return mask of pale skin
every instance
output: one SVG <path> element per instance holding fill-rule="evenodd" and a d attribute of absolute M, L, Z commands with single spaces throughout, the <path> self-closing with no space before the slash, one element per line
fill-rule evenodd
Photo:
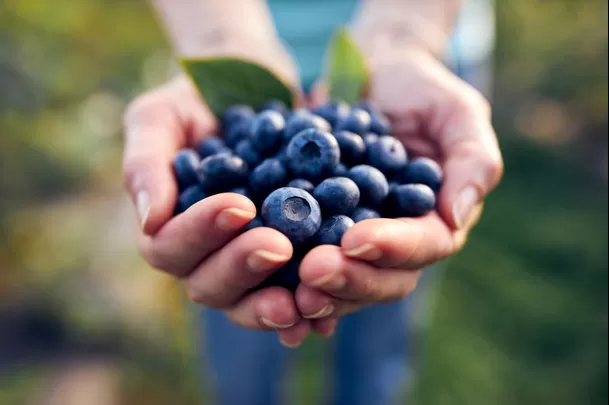
<path fill-rule="evenodd" d="M 354 36 L 364 51 L 371 69 L 369 99 L 392 119 L 396 134 L 413 154 L 436 158 L 442 165 L 447 175 L 439 199 L 438 212 L 420 219 L 376 219 L 358 223 L 345 234 L 341 246 L 319 246 L 306 256 L 299 269 L 302 283 L 294 294 L 280 288 L 270 288 L 251 293 L 246 292 L 288 261 L 292 254 L 292 246 L 285 236 L 269 228 L 258 228 L 240 235 L 240 230 L 257 213 L 254 206 L 247 198 L 234 194 L 220 194 L 201 201 L 180 216 L 172 218 L 177 192 L 171 169 L 172 159 L 180 148 L 193 144 L 215 130 L 215 120 L 189 81 L 181 75 L 164 86 L 139 97 L 131 104 L 125 116 L 126 142 L 124 161 L 125 184 L 132 197 L 140 219 L 138 238 L 141 251 L 150 264 L 181 279 L 191 299 L 202 305 L 223 310 L 233 322 L 247 328 L 276 331 L 285 346 L 298 346 L 312 331 L 326 337 L 332 334 L 340 317 L 370 304 L 401 299 L 414 290 L 422 268 L 453 254 L 462 248 L 469 232 L 481 215 L 484 197 L 496 187 L 502 175 L 503 163 L 491 122 L 489 105 L 478 92 L 452 74 L 435 58 L 451 29 L 459 3 L 455 0 L 369 0 L 362 3 L 351 27 Z M 296 70 L 274 33 L 269 13 L 263 0 L 152 0 L 178 54 L 189 56 L 236 55 L 256 60 L 283 77 L 298 89 Z M 299 105 L 320 103 L 327 100 L 322 79 L 309 100 L 299 95 Z"/>

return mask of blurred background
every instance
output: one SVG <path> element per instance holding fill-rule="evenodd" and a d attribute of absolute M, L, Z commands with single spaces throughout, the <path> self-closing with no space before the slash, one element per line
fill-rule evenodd
<path fill-rule="evenodd" d="M 0 405 L 38 405 L 207 404 L 197 364 L 196 340 L 180 286 L 160 273 L 150 271 L 136 253 L 132 236 L 132 209 L 121 188 L 121 113 L 127 102 L 137 94 L 165 80 L 171 55 L 148 5 L 142 1 L 87 0 L 62 5 L 49 0 L 3 0 L 0 5 Z M 498 42 L 495 63 L 495 122 L 506 161 L 506 179 L 488 201 L 486 213 L 463 252 L 449 261 L 436 291 L 431 324 L 426 329 L 418 350 L 422 367 L 415 380 L 408 404 L 421 405 L 568 405 L 607 404 L 607 1 L 598 0 L 511 0 L 497 3 Z M 324 375 L 322 363 L 327 343 L 315 338 L 307 340 L 294 368 L 297 404 L 319 403 Z"/>

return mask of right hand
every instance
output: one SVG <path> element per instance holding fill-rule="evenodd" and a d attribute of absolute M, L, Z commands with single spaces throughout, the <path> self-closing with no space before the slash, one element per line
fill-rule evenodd
<path fill-rule="evenodd" d="M 125 117 L 126 142 L 124 156 L 124 173 L 125 185 L 136 207 L 140 222 L 137 238 L 141 253 L 150 265 L 183 280 L 190 298 L 201 305 L 221 310 L 236 324 L 250 329 L 277 330 L 282 343 L 289 346 L 298 345 L 310 332 L 309 321 L 300 316 L 292 293 L 280 287 L 267 288 L 251 293 L 247 293 L 289 260 L 293 254 L 291 242 L 278 231 L 268 228 L 256 228 L 240 235 L 240 231 L 256 214 L 256 208 L 250 200 L 238 194 L 226 193 L 213 196 L 199 202 L 179 216 L 173 217 L 178 192 L 172 169 L 172 161 L 181 148 L 193 145 L 216 130 L 216 121 L 192 84 L 186 77 L 180 76 L 164 86 L 138 97 L 128 108 Z M 276 60 L 281 58 L 268 59 L 268 55 L 259 59 Z"/>

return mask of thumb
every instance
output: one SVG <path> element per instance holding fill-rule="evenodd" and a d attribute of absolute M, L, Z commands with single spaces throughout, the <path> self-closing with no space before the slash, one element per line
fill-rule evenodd
<path fill-rule="evenodd" d="M 460 229 L 466 227 L 471 221 L 471 217 L 476 215 L 476 208 L 488 194 L 497 186 L 503 173 L 503 163 L 496 137 L 489 116 L 483 106 L 467 103 L 458 107 L 445 122 L 442 136 L 440 138 L 440 145 L 445 157 L 444 164 L 445 180 L 440 195 L 438 208 L 445 221 L 454 229 Z"/>

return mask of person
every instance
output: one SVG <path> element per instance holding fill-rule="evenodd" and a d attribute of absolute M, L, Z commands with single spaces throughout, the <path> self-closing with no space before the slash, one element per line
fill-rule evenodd
<path fill-rule="evenodd" d="M 289 347 L 297 347 L 311 332 L 327 338 L 336 333 L 334 405 L 389 404 L 399 391 L 407 371 L 406 348 L 407 333 L 405 297 L 414 291 L 423 269 L 460 250 L 481 214 L 485 197 L 497 186 L 502 174 L 503 162 L 491 121 L 491 108 L 480 92 L 445 67 L 450 58 L 457 71 L 468 71 L 458 52 L 451 34 L 462 9 L 459 0 L 221 0 L 151 0 L 178 54 L 185 57 L 236 56 L 260 63 L 284 79 L 298 94 L 298 105 L 318 104 L 328 99 L 322 75 L 323 51 L 335 27 L 347 23 L 371 70 L 368 101 L 391 119 L 395 132 L 411 153 L 439 159 L 446 174 L 436 213 L 417 219 L 377 219 L 358 223 L 345 234 L 341 246 L 318 246 L 305 257 L 300 266 L 301 284 L 294 294 L 278 287 L 248 292 L 291 258 L 293 246 L 280 232 L 260 227 L 239 235 L 241 229 L 256 215 L 255 206 L 247 199 L 237 194 L 221 194 L 203 200 L 178 217 L 172 218 L 177 192 L 170 163 L 179 149 L 213 133 L 216 124 L 212 115 L 189 80 L 180 73 L 167 84 L 135 99 L 125 113 L 126 142 L 124 156 L 125 185 L 133 200 L 140 222 L 138 237 L 140 251 L 151 265 L 182 279 L 190 298 L 202 306 L 202 332 L 219 405 L 272 405 L 280 403 L 281 379 Z M 485 9 L 479 0 L 469 0 L 469 8 Z"/>

